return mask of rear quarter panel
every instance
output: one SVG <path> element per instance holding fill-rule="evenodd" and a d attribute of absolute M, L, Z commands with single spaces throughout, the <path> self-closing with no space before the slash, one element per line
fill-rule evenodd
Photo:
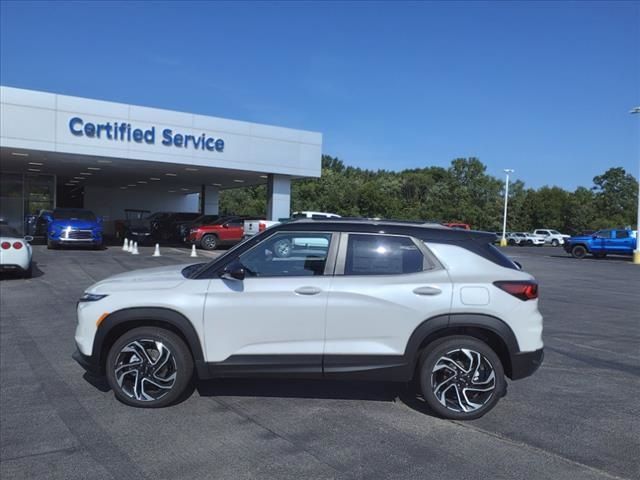
<path fill-rule="evenodd" d="M 474 313 L 493 316 L 501 320 L 509 326 L 515 335 L 521 351 L 534 351 L 543 347 L 542 336 L 543 319 L 538 309 L 538 300 L 523 301 L 507 293 L 495 286 L 493 282 L 503 280 L 511 280 L 520 281 L 535 280 L 533 276 L 525 272 L 500 266 L 459 246 L 444 244 L 427 243 L 427 245 L 449 272 L 453 285 L 451 313 Z"/>

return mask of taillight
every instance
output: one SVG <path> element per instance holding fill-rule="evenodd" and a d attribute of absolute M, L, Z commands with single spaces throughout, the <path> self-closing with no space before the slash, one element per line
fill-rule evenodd
<path fill-rule="evenodd" d="M 493 283 L 494 285 L 504 291 L 524 301 L 530 300 L 538 298 L 538 283 L 531 281 L 498 281 Z"/>
<path fill-rule="evenodd" d="M 11 248 L 11 244 L 8 242 L 2 242 L 0 245 L 2 249 L 6 249 L 4 250 Z"/>
<path fill-rule="evenodd" d="M 18 250 L 22 248 L 23 246 L 24 245 L 20 242 L 14 242 L 13 245 L 14 248 Z"/>
<path fill-rule="evenodd" d="M 259 232 L 261 232 L 265 230 L 266 228 L 266 224 L 263 222 L 259 222 Z"/>

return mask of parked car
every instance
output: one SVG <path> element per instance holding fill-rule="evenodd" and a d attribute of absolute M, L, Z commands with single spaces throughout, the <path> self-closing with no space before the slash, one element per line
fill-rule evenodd
<path fill-rule="evenodd" d="M 141 245 L 152 242 L 152 238 L 149 215 L 150 210 L 132 209 L 125 209 L 125 219 L 115 221 L 115 235 L 118 240 L 126 238 L 128 240 L 136 242 Z"/>
<path fill-rule="evenodd" d="M 24 278 L 32 278 L 32 249 L 30 243 L 34 238 L 30 236 L 21 236 L 16 229 L 7 225 L 0 225 L 0 271 L 9 271 L 21 273 Z"/>
<path fill-rule="evenodd" d="M 195 220 L 181 221 L 174 224 L 176 230 L 175 234 L 182 242 L 186 243 L 191 229 L 203 225 L 212 224 L 220 218 L 220 215 L 214 214 L 209 215 L 202 215 L 198 216 Z"/>
<path fill-rule="evenodd" d="M 505 393 L 507 376 L 514 380 L 533 374 L 543 360 L 542 317 L 538 309 L 538 286 L 534 278 L 492 246 L 493 234 L 406 223 L 362 221 L 293 220 L 263 231 L 208 263 L 163 267 L 118 274 L 90 286 L 79 300 L 75 359 L 93 374 L 104 375 L 118 400 L 135 407 L 164 407 L 181 399 L 196 372 L 198 378 L 276 376 L 359 379 L 407 382 L 415 379 L 429 408 L 443 417 L 462 420 L 477 418 L 491 410 Z M 279 259 L 274 254 L 276 243 L 284 239 L 293 244 L 304 239 L 325 246 Z"/>
<path fill-rule="evenodd" d="M 206 224 L 194 227 L 190 230 L 187 242 L 205 250 L 214 250 L 223 245 L 233 245 L 242 241 L 244 236 L 243 221 L 241 217 L 222 217 L 210 224 Z"/>
<path fill-rule="evenodd" d="M 155 241 L 166 242 L 181 240 L 181 239 L 178 235 L 178 230 L 177 225 L 186 222 L 192 221 L 199 217 L 201 214 L 197 212 L 166 212 L 162 215 L 159 215 L 151 220 L 151 234 Z"/>
<path fill-rule="evenodd" d="M 102 219 L 89 210 L 74 208 L 56 208 L 49 214 L 43 215 L 47 222 L 46 232 L 47 244 L 47 249 L 54 249 L 64 245 L 74 245 L 91 246 L 96 249 L 102 248 L 103 244 L 103 232 Z"/>
<path fill-rule="evenodd" d="M 452 223 L 443 223 L 442 225 L 446 226 L 450 228 L 467 230 L 471 230 L 470 224 L 462 223 L 450 222 Z"/>
<path fill-rule="evenodd" d="M 571 254 L 575 258 L 584 258 L 588 253 L 597 258 L 604 258 L 607 254 L 626 255 L 632 255 L 637 243 L 637 230 L 624 229 L 606 229 L 598 231 L 591 235 L 580 236 L 572 237 L 565 241 L 564 248 L 566 252 Z"/>
<path fill-rule="evenodd" d="M 537 237 L 530 234 L 526 232 L 511 232 L 507 237 L 507 241 L 508 245 L 527 246 L 543 246 L 545 242 L 543 238 Z"/>
<path fill-rule="evenodd" d="M 341 218 L 341 216 L 333 213 L 310 211 L 299 211 L 293 213 L 290 218 L 282 218 L 277 221 L 273 221 L 261 219 L 252 219 L 244 221 L 244 233 L 245 237 L 251 237 L 267 229 L 268 228 L 293 219 L 307 218 L 308 219 L 318 219 L 316 220 L 335 218 Z"/>
<path fill-rule="evenodd" d="M 566 239 L 570 238 L 570 235 L 562 234 L 556 230 L 544 229 L 537 229 L 533 231 L 532 235 L 540 238 L 544 239 L 544 243 L 556 247 L 564 244 Z"/>

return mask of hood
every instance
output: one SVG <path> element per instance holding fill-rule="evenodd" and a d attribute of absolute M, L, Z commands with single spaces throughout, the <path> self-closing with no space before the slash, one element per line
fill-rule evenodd
<path fill-rule="evenodd" d="M 176 265 L 136 270 L 114 275 L 96 283 L 89 288 L 86 292 L 103 294 L 121 291 L 143 290 L 152 289 L 156 290 L 165 289 L 173 289 L 186 280 L 181 271 L 190 264 L 182 264 Z"/>
<path fill-rule="evenodd" d="M 96 228 L 101 227 L 97 221 L 93 221 L 80 219 L 61 219 L 59 220 L 53 220 L 49 225 L 50 229 L 51 227 L 63 229 L 69 226 L 73 228 L 82 229 L 92 229 Z"/>

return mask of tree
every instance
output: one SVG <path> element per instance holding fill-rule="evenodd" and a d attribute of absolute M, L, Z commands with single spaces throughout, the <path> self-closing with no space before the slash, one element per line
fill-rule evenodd
<path fill-rule="evenodd" d="M 427 221 L 468 223 L 475 229 L 501 231 L 502 225 L 504 190 L 504 181 L 487 174 L 485 165 L 475 157 L 454 159 L 449 168 L 429 167 L 401 171 L 369 170 L 345 165 L 342 160 L 323 154 L 321 177 L 294 180 L 291 187 L 292 211 L 311 210 L 333 212 L 345 216 L 379 217 Z M 593 188 L 578 187 L 573 193 L 556 186 L 545 186 L 538 189 L 526 188 L 524 182 L 517 180 L 510 185 L 507 229 L 511 231 L 530 231 L 536 228 L 550 228 L 573 234 L 588 229 L 633 225 L 635 221 L 638 185 L 637 180 L 622 168 L 612 168 L 593 178 Z M 225 190 L 220 195 L 221 213 L 257 216 L 266 215 L 266 187 L 259 186 Z"/>
<path fill-rule="evenodd" d="M 594 177 L 593 181 L 594 183 L 593 191 L 595 192 L 595 204 L 598 211 L 596 224 L 606 226 L 620 226 L 635 225 L 637 216 L 637 206 L 638 184 L 637 180 L 631 175 L 627 173 L 622 167 L 608 169 L 604 174 Z"/>

